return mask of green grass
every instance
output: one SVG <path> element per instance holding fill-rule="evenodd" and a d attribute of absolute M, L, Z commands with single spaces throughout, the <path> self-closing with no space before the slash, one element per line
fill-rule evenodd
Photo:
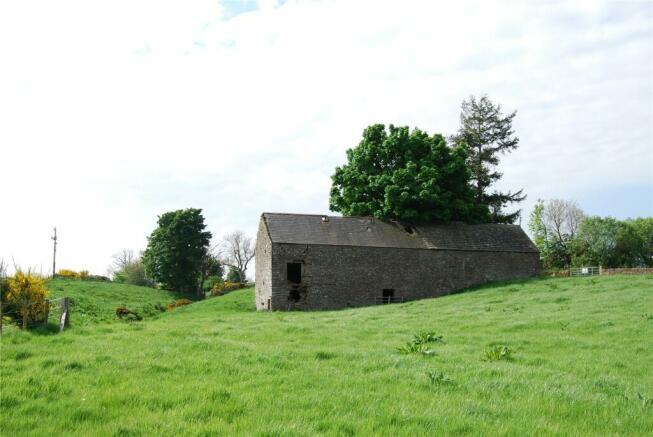
<path fill-rule="evenodd" d="M 85 281 L 65 279 L 57 279 L 48 281 L 49 298 L 70 297 L 72 309 L 71 313 L 73 322 L 76 326 L 94 324 L 101 322 L 116 322 L 115 309 L 120 306 L 125 306 L 129 309 L 135 311 L 144 317 L 153 316 L 161 312 L 155 308 L 157 304 L 163 306 L 175 300 L 179 295 L 169 291 L 123 284 L 119 284 L 107 282 Z"/>
<path fill-rule="evenodd" d="M 438 299 L 329 312 L 255 313 L 251 289 L 196 303 L 139 323 L 101 323 L 76 326 L 63 334 L 41 335 L 13 330 L 2 337 L 1 360 L 0 434 L 7 435 L 319 435 L 651 435 L 653 424 L 653 386 L 653 318 L 653 277 L 612 277 L 551 279 L 490 286 Z M 433 353 L 400 353 L 397 348 L 425 337 L 428 332 L 442 339 L 422 341 Z M 488 359 L 488 353 L 506 346 L 511 359 Z"/>

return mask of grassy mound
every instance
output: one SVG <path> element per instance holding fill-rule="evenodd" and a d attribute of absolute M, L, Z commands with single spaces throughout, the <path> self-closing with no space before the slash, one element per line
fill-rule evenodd
<path fill-rule="evenodd" d="M 316 435 L 491 435 L 646 435 L 653 427 L 653 345 L 653 277 L 615 277 L 550 279 L 490 286 L 448 297 L 399 304 L 325 312 L 255 313 L 251 289 L 185 306 L 153 319 L 135 323 L 88 324 L 57 335 L 45 336 L 16 331 L 3 335 L 0 368 L 2 377 L 1 426 L 4 434 L 151 435 Z"/>
<path fill-rule="evenodd" d="M 118 320 L 115 314 L 115 309 L 120 306 L 124 306 L 146 317 L 160 313 L 155 306 L 160 305 L 164 306 L 179 297 L 179 295 L 169 291 L 118 283 L 74 280 L 66 279 L 56 279 L 48 282 L 47 287 L 51 298 L 67 297 L 71 299 L 71 315 L 74 326 L 94 324 L 101 322 L 114 322 Z"/>

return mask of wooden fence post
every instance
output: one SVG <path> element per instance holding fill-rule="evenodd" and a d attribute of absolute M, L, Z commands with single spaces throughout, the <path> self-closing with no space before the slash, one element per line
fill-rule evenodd
<path fill-rule="evenodd" d="M 50 301 L 51 300 L 47 299 L 45 301 L 45 310 L 44 325 L 46 326 L 48 325 L 50 308 Z"/>
<path fill-rule="evenodd" d="M 70 322 L 69 299 L 67 298 L 62 298 L 61 303 L 60 329 L 60 332 L 64 330 L 64 328 L 69 327 Z"/>

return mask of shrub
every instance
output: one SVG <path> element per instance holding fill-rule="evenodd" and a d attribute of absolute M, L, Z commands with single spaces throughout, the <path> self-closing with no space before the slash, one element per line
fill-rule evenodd
<path fill-rule="evenodd" d="M 106 276 L 98 275 L 89 275 L 87 278 L 87 280 L 92 281 L 96 281 L 109 282 L 110 280 L 110 278 Z"/>
<path fill-rule="evenodd" d="M 142 320 L 142 316 L 140 316 L 137 312 L 130 310 L 126 307 L 125 306 L 121 306 L 116 308 L 115 312 L 118 318 L 128 321 L 138 321 Z"/>
<path fill-rule="evenodd" d="M 45 317 L 47 306 L 46 300 L 48 293 L 45 287 L 45 280 L 40 276 L 30 271 L 24 272 L 18 268 L 13 278 L 9 278 L 7 282 L 7 287 L 6 298 L 9 305 L 13 306 L 22 319 L 22 324 L 23 328 L 27 328 L 29 322 L 41 320 Z"/>
<path fill-rule="evenodd" d="M 224 282 L 216 283 L 211 290 L 211 296 L 219 296 L 235 290 L 244 288 L 246 284 L 238 282 L 229 282 L 228 281 Z"/>
<path fill-rule="evenodd" d="M 56 277 L 57 276 L 62 278 L 71 279 L 80 279 L 80 273 L 73 270 L 65 269 L 60 269 L 57 273 Z"/>
<path fill-rule="evenodd" d="M 171 311 L 179 307 L 191 304 L 194 303 L 190 300 L 185 298 L 182 298 L 170 303 L 166 306 L 166 311 Z"/>
<path fill-rule="evenodd" d="M 131 285 L 146 286 L 150 287 L 154 285 L 152 281 L 146 276 L 144 265 L 140 259 L 126 262 L 120 269 L 114 272 L 113 279 L 115 282 L 131 284 Z"/>
<path fill-rule="evenodd" d="M 484 356 L 484 361 L 501 361 L 499 360 L 512 361 L 512 350 L 506 345 L 494 345 L 486 350 Z"/>

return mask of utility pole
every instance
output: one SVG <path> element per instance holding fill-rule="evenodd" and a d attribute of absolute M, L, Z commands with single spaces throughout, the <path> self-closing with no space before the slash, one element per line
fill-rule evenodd
<path fill-rule="evenodd" d="M 55 226 L 54 228 L 54 236 L 50 238 L 53 240 L 53 262 L 52 277 L 54 280 L 56 273 L 56 259 L 57 239 L 57 231 Z"/>

